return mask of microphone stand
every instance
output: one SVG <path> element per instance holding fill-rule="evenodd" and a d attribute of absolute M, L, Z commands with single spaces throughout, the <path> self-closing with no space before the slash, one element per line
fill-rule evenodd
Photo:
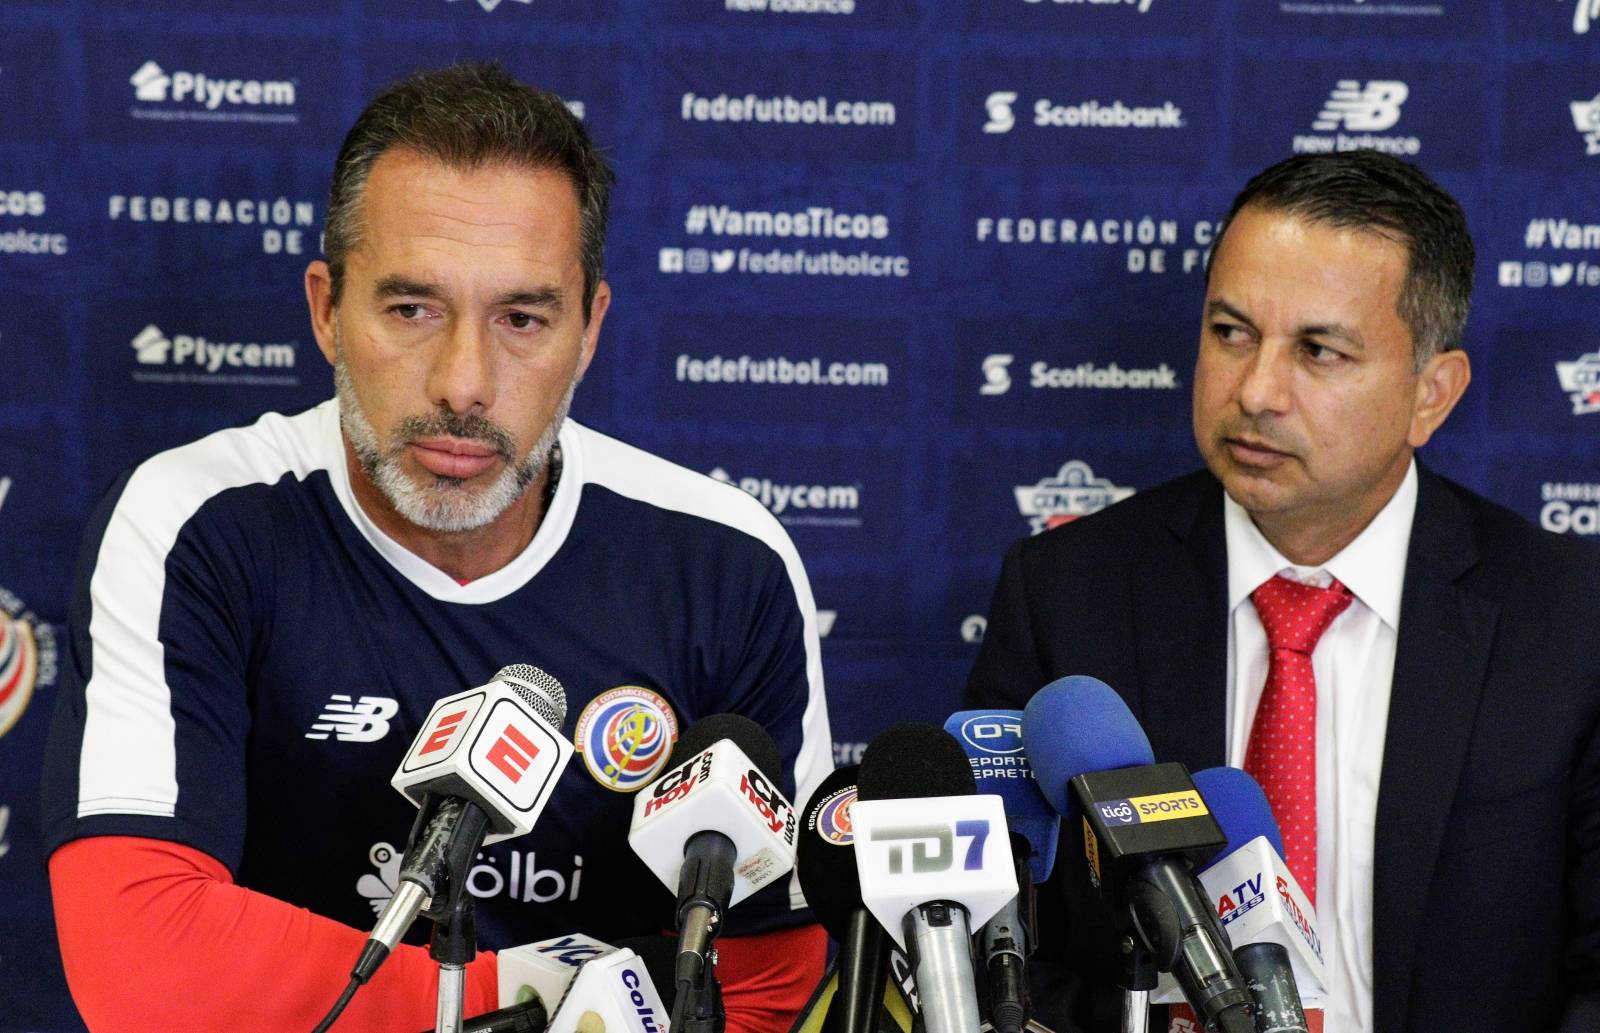
<path fill-rule="evenodd" d="M 716 951 L 714 947 L 708 949 L 704 964 L 700 966 L 692 981 L 678 983 L 669 1026 L 674 1033 L 724 1033 L 726 1020 L 720 984 L 715 974 Z"/>
<path fill-rule="evenodd" d="M 460 891 L 459 885 L 454 887 L 449 904 L 443 914 L 436 918 L 430 944 L 430 956 L 439 964 L 439 976 L 435 1033 L 464 1033 L 465 967 L 476 955 L 474 905 L 471 895 Z"/>

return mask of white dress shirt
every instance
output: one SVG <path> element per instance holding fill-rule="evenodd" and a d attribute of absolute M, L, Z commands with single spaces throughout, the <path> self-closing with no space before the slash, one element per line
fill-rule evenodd
<path fill-rule="evenodd" d="M 1374 826 L 1407 554 L 1416 505 L 1418 479 L 1414 460 L 1397 492 L 1358 537 L 1320 568 L 1306 568 L 1288 562 L 1264 537 L 1243 508 L 1224 494 L 1229 606 L 1227 755 L 1229 764 L 1242 768 L 1252 725 L 1266 680 L 1269 657 L 1266 636 L 1249 593 L 1277 574 L 1324 587 L 1335 577 L 1356 597 L 1324 633 L 1311 656 L 1316 683 L 1317 916 L 1329 981 L 1324 1028 L 1339 1033 L 1369 1033 L 1372 1029 L 1372 925 Z"/>

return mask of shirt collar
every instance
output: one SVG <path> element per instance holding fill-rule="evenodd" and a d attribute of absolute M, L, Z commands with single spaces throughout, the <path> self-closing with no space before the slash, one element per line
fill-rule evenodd
<path fill-rule="evenodd" d="M 1390 500 L 1351 543 L 1319 568 L 1303 567 L 1291 563 L 1264 537 L 1242 506 L 1224 492 L 1225 539 L 1228 563 L 1229 613 L 1237 609 L 1258 586 L 1280 573 L 1288 573 L 1297 580 L 1326 585 L 1328 576 L 1336 578 L 1393 630 L 1397 631 L 1406 563 L 1418 492 L 1417 464 L 1412 459 L 1402 483 Z"/>

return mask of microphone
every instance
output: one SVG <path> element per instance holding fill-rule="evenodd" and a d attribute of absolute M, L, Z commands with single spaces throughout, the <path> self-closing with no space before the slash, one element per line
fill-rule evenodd
<path fill-rule="evenodd" d="M 419 914 L 442 916 L 462 888 L 462 875 L 482 846 L 531 831 L 574 751 L 559 731 L 566 711 L 565 693 L 559 681 L 533 665 L 517 664 L 502 668 L 488 684 L 438 700 L 390 783 L 419 808 L 401 865 L 398 888 L 376 922 L 351 977 L 364 985 Z"/>
<path fill-rule="evenodd" d="M 1315 910 L 1282 859 L 1282 837 L 1263 791 L 1251 776 L 1238 768 L 1218 767 L 1195 773 L 1194 781 L 1229 840 L 1228 848 L 1198 873 L 1209 903 L 1237 945 L 1234 955 L 1256 998 L 1258 1027 L 1291 1033 L 1305 1024 L 1301 995 L 1318 1003 L 1325 997 L 1327 980 Z M 1159 1004 L 1183 1000 L 1176 986 L 1166 980 L 1152 999 Z"/>
<path fill-rule="evenodd" d="M 666 1013 L 645 959 L 626 947 L 617 947 L 576 934 L 500 951 L 497 958 L 500 1010 L 467 1021 L 462 1033 L 578 1033 L 628 1030 L 634 1033 L 651 1033 L 666 1027 Z"/>
<path fill-rule="evenodd" d="M 831 1033 L 876 1033 L 889 964 L 889 947 L 883 929 L 865 907 L 855 857 L 851 809 L 857 798 L 857 766 L 851 765 L 834 770 L 818 786 L 804 810 L 797 849 L 796 868 L 803 893 L 817 920 L 840 946 L 831 980 L 836 986 L 826 1005 Z"/>
<path fill-rule="evenodd" d="M 1251 993 L 1233 958 L 1230 940 L 1194 875 L 1193 868 L 1214 856 L 1227 841 L 1182 764 L 1155 764 L 1147 737 L 1124 702 L 1103 681 L 1072 675 L 1045 686 L 1029 702 L 1024 713 L 1023 740 L 1042 789 L 1061 814 L 1081 813 L 1090 881 L 1110 907 L 1113 919 L 1131 949 L 1125 960 L 1124 987 L 1134 991 L 1152 990 L 1157 982 L 1149 968 L 1172 973 L 1205 1026 L 1227 1033 L 1254 1033 Z"/>
<path fill-rule="evenodd" d="M 981 1025 L 974 981 L 971 923 L 984 923 L 1017 894 L 1016 871 L 1000 799 L 977 794 L 966 755 L 953 738 L 931 725 L 908 723 L 891 726 L 868 746 L 859 771 L 859 798 L 851 809 L 857 864 L 865 905 L 901 946 L 909 948 L 926 1033 L 971 1033 Z"/>
<path fill-rule="evenodd" d="M 638 856 L 668 888 L 677 892 L 676 926 L 680 934 L 675 976 L 674 1026 L 688 990 L 709 975 L 708 956 L 726 909 L 789 872 L 795 863 L 797 821 L 792 807 L 777 789 L 778 752 L 769 735 L 756 723 L 739 715 L 721 714 L 701 719 L 684 732 L 664 775 L 636 795 L 628 842 Z"/>
<path fill-rule="evenodd" d="M 1026 1027 L 1031 1006 L 1026 991 L 1025 959 L 1036 947 L 1035 883 L 1047 880 L 1053 869 L 1061 821 L 1041 792 L 1025 754 L 1021 736 L 1023 712 L 1015 710 L 991 711 L 972 710 L 956 712 L 945 722 L 945 731 L 957 740 L 967 755 L 979 792 L 998 796 L 1004 806 L 1019 887 L 1018 895 L 984 926 L 979 938 L 988 979 L 990 1022 L 997 1033 L 1020 1033 Z"/>

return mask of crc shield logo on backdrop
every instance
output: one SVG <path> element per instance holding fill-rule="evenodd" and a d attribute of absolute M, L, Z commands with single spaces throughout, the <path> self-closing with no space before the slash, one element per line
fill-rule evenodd
<path fill-rule="evenodd" d="M 1562 391 L 1567 393 L 1572 402 L 1574 415 L 1584 415 L 1600 412 L 1600 350 L 1583 355 L 1575 361 L 1556 363 L 1556 371 Z"/>
<path fill-rule="evenodd" d="M 1037 534 L 1098 511 L 1134 494 L 1136 489 L 1116 485 L 1107 479 L 1096 476 L 1088 464 L 1078 459 L 1064 464 L 1054 476 L 1047 477 L 1032 485 L 1017 486 L 1014 490 L 1019 512 L 1028 519 L 1033 533 Z"/>
<path fill-rule="evenodd" d="M 0 585 L 0 736 L 4 736 L 18 721 L 27 708 L 36 687 L 54 685 L 58 671 L 57 647 L 52 626 L 38 618 L 19 597 Z M 14 483 L 11 477 L 0 477 L 0 509 L 4 505 Z"/>
<path fill-rule="evenodd" d="M 1397 80 L 1367 80 L 1344 79 L 1337 82 L 1311 126 L 1313 134 L 1294 136 L 1293 149 L 1296 154 L 1332 153 L 1360 149 L 1372 149 L 1400 156 L 1417 155 L 1422 148 L 1418 137 L 1373 135 L 1393 128 L 1401 119 L 1403 105 L 1410 96 L 1410 88 L 1407 83 Z"/>

